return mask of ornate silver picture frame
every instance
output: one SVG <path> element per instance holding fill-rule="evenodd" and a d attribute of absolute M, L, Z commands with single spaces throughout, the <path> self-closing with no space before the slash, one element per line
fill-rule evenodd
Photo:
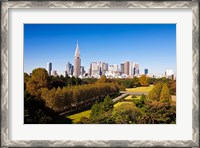
<path fill-rule="evenodd" d="M 93 147 L 150 147 L 164 147 L 168 146 L 173 147 L 199 147 L 199 2 L 197 1 L 163 1 L 158 2 L 146 1 L 121 1 L 116 2 L 108 1 L 83 1 L 85 2 L 65 1 L 60 2 L 52 1 L 44 1 L 40 2 L 32 1 L 5 1 L 1 3 L 1 55 L 1 146 L 4 147 L 72 147 L 76 146 Z M 8 115 L 9 109 L 8 101 L 9 97 L 9 81 L 8 77 L 9 73 L 8 61 L 9 57 L 9 42 L 8 38 L 9 32 L 9 19 L 8 17 L 9 13 L 9 9 L 17 9 L 20 8 L 46 8 L 50 9 L 55 8 L 88 8 L 92 9 L 101 8 L 123 8 L 127 9 L 142 8 L 159 8 L 157 9 L 168 8 L 172 9 L 175 8 L 188 8 L 192 9 L 192 57 L 193 61 L 192 66 L 193 81 L 192 96 L 192 133 L 192 140 L 161 140 L 157 141 L 145 140 L 105 140 L 87 140 L 83 141 L 65 140 L 67 141 L 61 140 L 9 140 L 9 123 L 9 119 Z"/>

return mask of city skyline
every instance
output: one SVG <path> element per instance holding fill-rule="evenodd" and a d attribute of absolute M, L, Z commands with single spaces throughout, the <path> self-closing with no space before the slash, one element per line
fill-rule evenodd
<path fill-rule="evenodd" d="M 123 62 L 128 61 L 138 63 L 140 64 L 141 74 L 143 73 L 144 69 L 148 69 L 151 74 L 164 74 L 166 69 L 172 69 L 176 72 L 176 24 L 169 24 L 165 25 L 161 24 L 157 25 L 153 24 L 116 24 L 99 25 L 89 24 L 57 25 L 37 25 L 25 24 L 24 29 L 24 71 L 30 73 L 35 68 L 41 67 L 46 68 L 45 66 L 47 62 L 52 62 L 52 70 L 57 70 L 58 74 L 62 74 L 66 69 L 67 61 L 73 64 L 74 58 L 74 53 L 76 46 L 76 41 L 79 40 L 80 53 L 81 57 L 81 66 L 85 67 L 87 73 L 91 62 L 97 62 L 102 61 L 111 64 L 117 64 L 119 65 Z M 63 41 L 67 38 L 66 42 Z"/>

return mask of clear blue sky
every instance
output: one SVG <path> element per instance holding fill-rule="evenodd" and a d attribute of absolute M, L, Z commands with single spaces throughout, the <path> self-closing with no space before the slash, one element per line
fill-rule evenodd
<path fill-rule="evenodd" d="M 100 61 L 108 62 L 110 64 L 119 64 L 127 60 L 130 61 L 139 63 L 140 67 L 140 73 L 144 73 L 144 68 L 149 69 L 149 73 L 156 74 L 164 74 L 165 69 L 172 69 L 176 72 L 176 24 L 24 24 L 24 72 L 30 73 L 35 68 L 41 67 L 46 68 L 46 62 L 52 62 L 53 70 L 57 70 L 59 74 L 63 74 L 68 61 L 73 64 L 76 45 L 78 39 L 81 57 L 81 65 L 85 67 L 87 72 L 91 62 Z"/>

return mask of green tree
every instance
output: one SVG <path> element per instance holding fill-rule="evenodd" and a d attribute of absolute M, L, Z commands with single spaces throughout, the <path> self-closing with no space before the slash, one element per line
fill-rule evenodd
<path fill-rule="evenodd" d="M 127 88 L 132 88 L 133 86 L 132 80 L 130 79 L 125 79 L 123 82 L 124 86 Z"/>
<path fill-rule="evenodd" d="M 147 100 L 158 101 L 160 100 L 160 94 L 162 90 L 163 83 L 159 83 L 155 85 L 153 89 L 149 92 L 147 98 L 149 99 Z"/>
<path fill-rule="evenodd" d="M 102 103 L 103 107 L 104 108 L 102 108 L 104 112 L 109 111 L 107 110 L 113 109 L 114 104 L 111 98 L 107 95 L 105 99 L 104 100 L 103 105 Z"/>
<path fill-rule="evenodd" d="M 169 89 L 167 85 L 167 84 L 164 83 L 162 89 L 160 96 L 160 101 L 163 102 L 170 102 L 171 101 L 171 97 Z"/>
<path fill-rule="evenodd" d="M 139 77 L 134 76 L 132 80 L 134 88 L 135 87 L 136 87 L 140 86 L 140 82 L 138 78 Z"/>
<path fill-rule="evenodd" d="M 130 124 L 139 123 L 141 122 L 140 119 L 142 116 L 142 114 L 140 110 L 136 107 L 131 104 L 130 104 L 127 103 L 123 104 L 115 108 L 114 109 L 112 114 L 114 122 L 117 124 Z"/>

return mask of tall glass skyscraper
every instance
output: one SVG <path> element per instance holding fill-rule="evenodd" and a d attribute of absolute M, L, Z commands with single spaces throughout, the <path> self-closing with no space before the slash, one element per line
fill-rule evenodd
<path fill-rule="evenodd" d="M 47 64 L 47 69 L 48 75 L 51 75 L 52 68 L 52 64 L 53 63 L 49 62 Z"/>

